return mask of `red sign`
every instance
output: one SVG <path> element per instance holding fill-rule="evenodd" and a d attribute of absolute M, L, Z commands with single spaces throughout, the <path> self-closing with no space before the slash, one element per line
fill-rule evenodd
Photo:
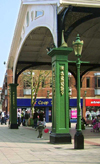
<path fill-rule="evenodd" d="M 100 99 L 86 99 L 85 101 L 85 105 L 88 106 L 100 106 Z"/>

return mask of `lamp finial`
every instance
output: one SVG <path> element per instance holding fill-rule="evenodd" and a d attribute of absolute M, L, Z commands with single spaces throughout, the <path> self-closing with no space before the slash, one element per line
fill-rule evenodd
<path fill-rule="evenodd" d="M 68 47 L 68 46 L 64 39 L 64 30 L 62 30 L 62 43 L 60 47 Z"/>

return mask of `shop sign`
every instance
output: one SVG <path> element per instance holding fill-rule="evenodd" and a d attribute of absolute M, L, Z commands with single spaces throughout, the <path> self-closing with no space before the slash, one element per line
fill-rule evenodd
<path fill-rule="evenodd" d="M 40 106 L 45 106 L 43 107 L 50 106 L 51 108 L 52 104 L 52 99 L 36 99 L 35 107 Z M 25 99 L 17 99 L 17 107 L 30 107 L 31 105 L 31 99 L 23 98 Z"/>
<path fill-rule="evenodd" d="M 52 106 L 52 99 L 36 99 L 35 107 L 36 106 Z"/>
<path fill-rule="evenodd" d="M 76 119 L 77 117 L 77 109 L 76 108 L 72 108 L 70 112 L 71 112 L 71 119 Z"/>
<path fill-rule="evenodd" d="M 86 99 L 85 102 L 86 106 L 100 106 L 100 99 Z"/>

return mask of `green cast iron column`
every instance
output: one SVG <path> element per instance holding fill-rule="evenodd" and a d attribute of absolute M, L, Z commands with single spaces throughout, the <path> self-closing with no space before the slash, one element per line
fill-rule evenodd
<path fill-rule="evenodd" d="M 80 58 L 78 58 L 76 63 L 77 69 L 77 130 L 80 131 L 81 131 L 81 106 L 80 93 L 80 67 L 81 61 L 80 63 Z"/>
<path fill-rule="evenodd" d="M 50 135 L 50 143 L 71 143 L 71 136 L 69 133 L 69 96 L 68 91 L 69 93 L 68 82 L 68 54 L 74 49 L 67 47 L 58 47 L 60 48 L 55 48 L 51 50 L 48 54 L 48 55 L 52 57 L 52 132 Z"/>
<path fill-rule="evenodd" d="M 77 149 L 84 149 L 84 137 L 81 130 L 81 109 L 80 94 L 80 66 L 81 62 L 79 56 L 76 62 L 77 70 L 77 129 L 76 133 L 74 137 L 74 148 Z"/>
<path fill-rule="evenodd" d="M 10 126 L 8 126 L 12 129 L 18 129 L 17 118 L 17 84 L 9 84 L 10 89 L 9 87 L 10 91 L 9 89 L 10 93 Z"/>

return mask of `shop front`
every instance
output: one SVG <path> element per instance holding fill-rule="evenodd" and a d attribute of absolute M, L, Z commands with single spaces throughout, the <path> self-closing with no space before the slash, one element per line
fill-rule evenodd
<path fill-rule="evenodd" d="M 36 103 L 35 104 L 34 109 L 37 109 L 38 113 L 41 109 L 44 113 L 46 122 L 51 122 L 52 120 L 51 121 L 52 109 L 52 99 L 36 99 Z M 24 110 L 28 110 L 30 113 L 31 109 L 31 99 L 29 98 L 17 98 L 17 108 L 26 111 Z"/>
<path fill-rule="evenodd" d="M 85 100 L 86 112 L 86 118 L 91 120 L 95 117 L 99 115 L 100 115 L 100 99 L 93 98 L 91 99 L 87 99 Z"/>
<path fill-rule="evenodd" d="M 70 121 L 73 122 L 77 122 L 77 99 L 74 98 L 71 98 L 69 99 L 70 109 L 69 113 L 70 111 Z M 83 99 L 81 99 L 81 114 L 82 116 L 83 103 Z"/>
<path fill-rule="evenodd" d="M 52 99 L 48 98 L 50 99 L 44 99 L 40 98 L 42 99 L 36 99 L 36 102 L 34 108 L 38 110 L 38 113 L 41 109 L 44 113 L 45 115 L 45 117 L 46 122 L 51 122 L 52 120 Z M 77 120 L 77 99 L 75 98 L 70 98 L 69 101 L 69 105 L 70 103 L 69 107 L 69 111 L 70 121 L 72 122 L 76 122 Z M 17 98 L 17 108 L 25 111 L 26 110 L 31 111 L 31 99 L 29 98 Z M 81 99 L 81 111 L 82 113 L 83 103 L 83 99 Z"/>

